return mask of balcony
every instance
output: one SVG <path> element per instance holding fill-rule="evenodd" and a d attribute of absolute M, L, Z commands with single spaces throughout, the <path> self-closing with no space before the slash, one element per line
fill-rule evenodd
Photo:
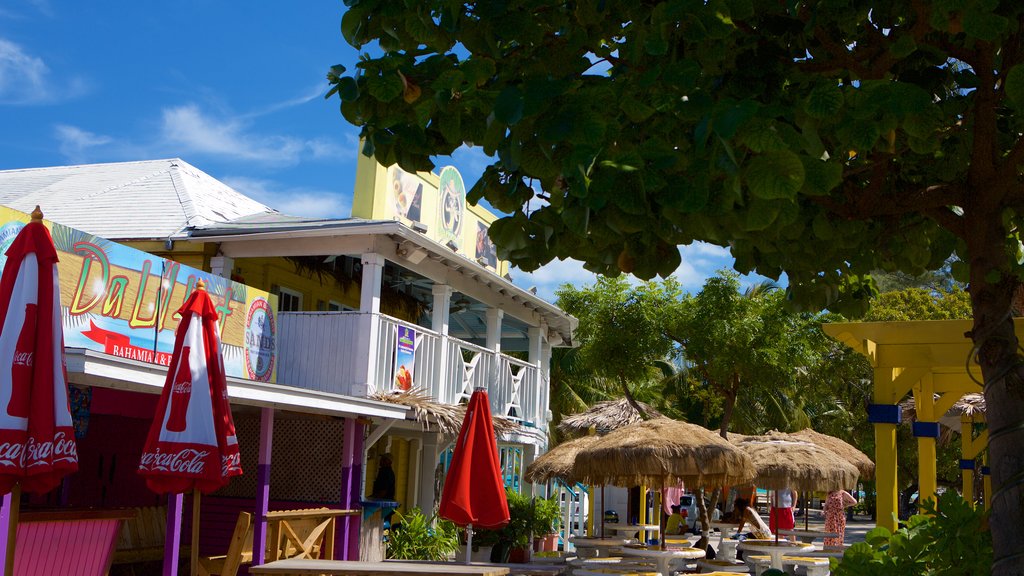
<path fill-rule="evenodd" d="M 486 348 L 381 314 L 356 312 L 290 312 L 278 314 L 280 325 L 278 382 L 300 388 L 360 397 L 391 390 L 395 369 L 398 327 L 412 328 L 416 332 L 414 385 L 427 390 L 438 402 L 456 404 L 469 398 L 475 387 L 484 387 L 488 392 L 492 412 L 520 422 L 525 425 L 545 429 L 548 421 L 548 387 L 541 377 L 538 366 Z M 368 372 L 369 382 L 362 376 Z"/>

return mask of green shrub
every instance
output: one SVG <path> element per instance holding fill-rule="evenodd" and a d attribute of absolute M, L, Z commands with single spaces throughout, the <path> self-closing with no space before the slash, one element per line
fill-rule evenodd
<path fill-rule="evenodd" d="M 542 536 L 559 531 L 558 530 L 561 513 L 559 503 L 555 496 L 548 499 L 540 498 L 536 498 L 533 503 L 533 522 L 532 529 L 534 536 Z"/>
<path fill-rule="evenodd" d="M 458 549 L 459 539 L 457 527 L 450 521 L 425 517 L 419 508 L 414 508 L 401 516 L 397 513 L 391 518 L 393 528 L 389 531 L 387 542 L 387 557 L 392 559 L 445 561 Z"/>
<path fill-rule="evenodd" d="M 841 560 L 833 560 L 832 575 L 837 576 L 964 576 L 990 573 L 993 554 L 991 535 L 988 529 L 986 512 L 972 508 L 954 491 L 950 490 L 939 496 L 937 510 L 934 502 L 929 499 L 922 506 L 924 514 L 912 517 L 894 533 L 883 527 L 876 528 L 867 533 L 865 542 L 852 545 Z"/>

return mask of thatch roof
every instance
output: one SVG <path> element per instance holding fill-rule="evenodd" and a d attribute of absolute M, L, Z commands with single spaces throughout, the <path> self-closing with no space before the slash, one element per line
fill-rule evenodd
<path fill-rule="evenodd" d="M 806 440 L 818 446 L 832 451 L 848 462 L 856 467 L 862 479 L 869 480 L 873 477 L 875 466 L 870 457 L 852 445 L 839 438 L 821 433 L 810 428 L 806 428 L 790 435 Z"/>
<path fill-rule="evenodd" d="M 858 469 L 833 452 L 806 441 L 798 440 L 782 433 L 773 433 L 763 436 L 746 438 L 735 445 L 752 459 L 756 470 L 755 485 L 772 490 L 790 488 L 800 491 L 828 491 L 851 488 L 857 484 Z"/>
<path fill-rule="evenodd" d="M 430 429 L 431 423 L 435 424 L 443 436 L 454 437 L 458 435 L 465 417 L 466 405 L 462 404 L 455 405 L 437 402 L 425 389 L 414 387 L 407 391 L 377 392 L 371 395 L 371 399 L 407 406 L 413 409 L 417 421 L 421 423 L 426 430 Z M 518 430 L 522 427 L 518 422 L 499 416 L 492 416 L 492 422 L 496 436 L 500 437 Z"/>
<path fill-rule="evenodd" d="M 558 426 L 560 432 L 571 437 L 586 435 L 591 427 L 595 428 L 598 434 L 606 434 L 618 428 L 639 422 L 644 420 L 631 404 L 624 397 L 617 400 L 607 401 L 597 403 L 584 412 L 571 415 L 564 415 Z M 662 417 L 662 414 L 646 403 L 638 402 L 647 415 L 647 419 Z"/>
<path fill-rule="evenodd" d="M 525 478 L 528 482 L 543 483 L 553 479 L 559 479 L 569 482 L 576 481 L 572 474 L 576 458 L 580 451 L 593 445 L 600 437 L 596 435 L 585 436 L 562 443 L 552 448 L 547 452 L 539 457 L 525 469 Z"/>
<path fill-rule="evenodd" d="M 654 487 L 676 485 L 681 482 L 693 487 L 733 485 L 749 481 L 755 472 L 750 459 L 719 435 L 700 426 L 662 417 L 622 427 L 609 433 L 578 453 L 573 471 L 573 477 L 591 484 L 612 484 L 620 486 L 633 486 L 642 484 Z"/>

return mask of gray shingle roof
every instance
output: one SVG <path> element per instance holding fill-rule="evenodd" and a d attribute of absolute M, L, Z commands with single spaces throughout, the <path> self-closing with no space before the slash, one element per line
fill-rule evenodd
<path fill-rule="evenodd" d="M 238 192 L 184 161 L 175 159 L 8 170 L 0 171 L 0 204 L 29 213 L 38 203 L 47 219 L 103 237 L 113 239 L 152 239 L 184 236 L 185 228 L 230 222 L 239 218 L 278 213 L 273 209 Z"/>

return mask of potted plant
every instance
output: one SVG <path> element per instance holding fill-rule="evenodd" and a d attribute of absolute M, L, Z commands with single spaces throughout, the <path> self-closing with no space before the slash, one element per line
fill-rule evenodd
<path fill-rule="evenodd" d="M 538 552 L 545 551 L 557 551 L 558 529 L 561 512 L 559 504 L 555 497 L 549 499 L 536 498 L 533 503 L 533 517 L 532 530 L 534 537 L 534 550 Z"/>
<path fill-rule="evenodd" d="M 446 520 L 426 518 L 417 507 L 404 514 L 395 514 L 392 519 L 392 526 L 387 536 L 387 557 L 393 559 L 444 561 L 450 558 L 458 548 L 459 540 L 458 529 L 454 524 Z"/>

